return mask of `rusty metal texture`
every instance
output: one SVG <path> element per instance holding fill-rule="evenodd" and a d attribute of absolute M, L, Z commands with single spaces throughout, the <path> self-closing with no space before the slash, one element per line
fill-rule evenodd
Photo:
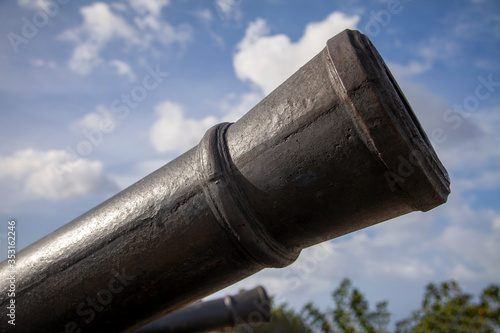
<path fill-rule="evenodd" d="M 204 302 L 198 302 L 164 317 L 137 330 L 133 333 L 153 333 L 157 332 L 170 333 L 192 333 L 214 331 L 246 324 L 259 325 L 270 321 L 271 313 L 270 300 L 264 288 L 260 286 L 233 296 L 227 296 L 223 298 Z"/>
<path fill-rule="evenodd" d="M 200 144 L 135 184 L 18 253 L 16 283 L 16 327 L 0 320 L 0 330 L 6 332 L 129 332 L 268 267 L 283 267 L 293 262 L 302 249 L 413 211 L 427 211 L 445 202 L 449 192 L 449 178 L 409 105 L 382 59 L 367 37 L 356 31 L 346 30 L 328 41 L 324 49 L 233 125 L 225 122 L 208 130 Z M 4 319 L 7 304 L 8 266 L 4 261 L 1 265 L 0 302 Z"/>

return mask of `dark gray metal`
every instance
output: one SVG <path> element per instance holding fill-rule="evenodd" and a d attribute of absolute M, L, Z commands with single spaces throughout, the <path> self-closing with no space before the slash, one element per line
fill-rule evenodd
<path fill-rule="evenodd" d="M 328 41 L 326 48 L 306 64 L 236 123 L 217 125 L 209 130 L 199 145 L 120 193 L 20 252 L 17 257 L 16 294 L 16 327 L 11 327 L 6 320 L 0 320 L 0 330 L 7 332 L 129 332 L 234 283 L 267 267 L 282 267 L 294 262 L 301 249 L 416 210 L 427 211 L 445 202 L 449 192 L 449 179 L 417 119 L 383 61 L 367 37 L 355 31 L 346 30 Z M 6 319 L 8 265 L 4 261 L 1 265 L 0 296 L 1 316 Z"/>
<path fill-rule="evenodd" d="M 233 296 L 227 296 L 223 298 L 204 302 L 198 302 L 164 317 L 136 331 L 135 333 L 193 333 L 220 330 L 227 327 L 234 327 L 245 324 L 261 324 L 269 321 L 271 316 L 270 300 L 264 288 L 260 286 L 250 290 L 245 291 Z"/>

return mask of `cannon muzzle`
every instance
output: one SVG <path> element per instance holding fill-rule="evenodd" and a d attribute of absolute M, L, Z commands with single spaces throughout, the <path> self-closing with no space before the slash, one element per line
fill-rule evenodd
<path fill-rule="evenodd" d="M 130 332 L 268 267 L 283 267 L 293 263 L 302 249 L 413 211 L 427 211 L 445 202 L 449 192 L 448 176 L 412 110 L 384 62 L 367 37 L 356 31 L 346 30 L 328 41 L 325 48 L 238 121 L 216 125 L 207 131 L 200 144 L 133 185 L 18 253 L 16 258 L 15 299 L 8 296 L 10 268 L 6 261 L 0 264 L 0 301 L 2 319 L 11 301 L 15 301 L 16 326 L 0 320 L 0 331 L 8 332 Z"/>
<path fill-rule="evenodd" d="M 213 331 L 229 327 L 234 327 L 245 324 L 261 324 L 269 321 L 271 316 L 271 311 L 270 300 L 264 288 L 260 286 L 250 290 L 245 291 L 233 296 L 227 296 L 223 298 L 204 302 L 198 302 L 164 317 L 139 329 L 135 333 L 193 333 Z"/>

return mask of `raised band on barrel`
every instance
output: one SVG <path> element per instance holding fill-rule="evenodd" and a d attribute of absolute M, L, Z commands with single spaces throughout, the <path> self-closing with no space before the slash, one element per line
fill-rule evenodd
<path fill-rule="evenodd" d="M 234 175 L 234 165 L 229 154 L 225 134 L 231 123 L 221 123 L 208 130 L 198 146 L 199 179 L 208 204 L 217 220 L 226 231 L 230 233 L 239 247 L 248 259 L 265 267 L 284 267 L 295 261 L 300 252 L 286 248 L 272 238 L 261 223 L 238 186 L 238 182 Z"/>

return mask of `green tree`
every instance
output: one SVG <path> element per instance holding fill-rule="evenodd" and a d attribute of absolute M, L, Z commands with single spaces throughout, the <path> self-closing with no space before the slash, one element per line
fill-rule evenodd
<path fill-rule="evenodd" d="M 377 333 L 388 332 L 388 325 L 391 317 L 387 309 L 387 302 L 379 302 L 372 311 L 368 302 L 360 291 L 352 286 L 350 280 L 344 279 L 339 286 L 332 294 L 335 307 L 331 309 L 321 310 L 311 302 L 306 304 L 299 313 L 284 304 L 273 307 L 271 323 L 252 326 L 248 325 L 224 332 L 255 333 Z M 396 323 L 396 333 L 445 332 L 459 333 L 464 332 L 480 333 L 500 331 L 500 298 L 498 285 L 492 285 L 484 289 L 475 303 L 472 295 L 465 294 L 456 282 L 450 281 L 437 285 L 432 283 L 427 286 L 420 309 L 410 314 L 408 318 Z"/>
<path fill-rule="evenodd" d="M 302 312 L 305 322 L 316 332 L 332 333 L 334 332 L 357 333 L 378 333 L 387 332 L 387 326 L 391 317 L 387 310 L 387 302 L 382 302 L 377 304 L 375 310 L 370 311 L 368 302 L 359 290 L 353 287 L 349 279 L 344 279 L 336 290 L 332 294 L 335 305 L 335 310 L 327 309 L 324 313 L 311 303 L 305 305 Z"/>
<path fill-rule="evenodd" d="M 414 312 L 407 318 L 397 323 L 396 328 L 396 333 L 439 332 L 495 332 L 495 328 L 500 328 L 500 307 L 499 286 L 492 285 L 483 290 L 479 298 L 479 302 L 473 303 L 473 296 L 463 293 L 457 282 L 451 281 L 442 283 L 438 286 L 432 283 L 428 285 L 423 299 L 421 309 Z"/>
<path fill-rule="evenodd" d="M 332 294 L 336 306 L 334 310 L 330 309 L 323 311 L 317 308 L 313 303 L 309 303 L 304 306 L 299 314 L 285 304 L 283 304 L 273 309 L 271 323 L 252 326 L 247 325 L 236 329 L 236 332 L 273 333 L 289 332 L 298 333 L 313 333 L 317 332 L 332 333 L 338 332 L 359 333 L 378 333 L 387 332 L 387 326 L 389 322 L 390 315 L 387 311 L 387 302 L 378 303 L 374 311 L 370 311 L 368 303 L 360 291 L 353 287 L 351 283 L 348 279 L 344 279 L 340 285 Z"/>

